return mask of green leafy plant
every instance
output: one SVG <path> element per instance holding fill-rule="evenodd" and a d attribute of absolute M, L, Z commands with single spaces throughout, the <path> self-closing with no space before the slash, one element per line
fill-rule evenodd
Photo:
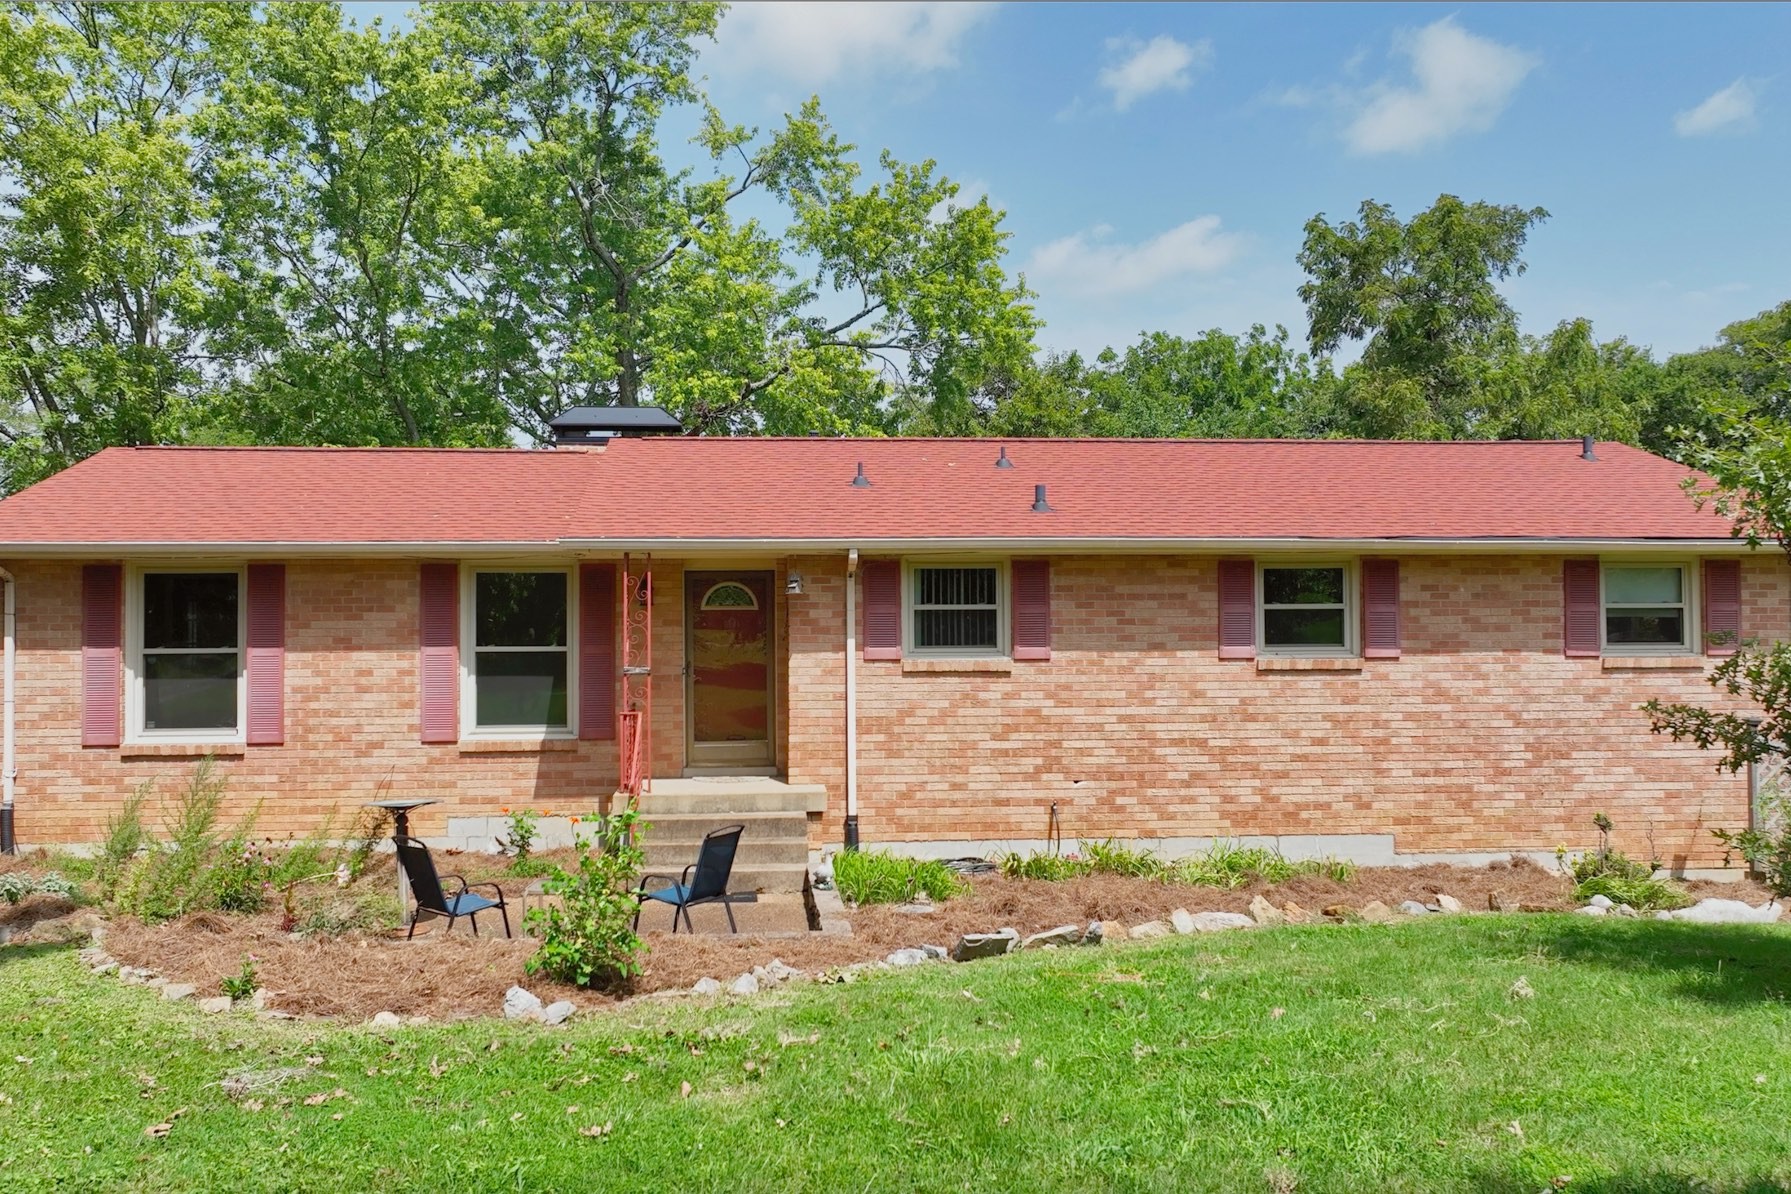
<path fill-rule="evenodd" d="M 1277 884 L 1299 876 L 1318 875 L 1346 883 L 1354 874 L 1354 864 L 1334 859 L 1292 861 L 1261 847 L 1244 847 L 1221 840 L 1204 853 L 1167 863 L 1151 852 L 1128 849 L 1110 841 L 1080 843 L 1080 852 L 1060 856 L 1036 853 L 1028 856 L 1008 854 L 999 861 L 1000 872 L 1007 877 L 1057 881 L 1095 874 L 1108 874 L 1235 889 L 1258 879 Z"/>
<path fill-rule="evenodd" d="M 542 944 L 525 965 L 529 973 L 541 973 L 582 987 L 623 985 L 639 973 L 642 944 L 632 925 L 639 904 L 632 890 L 645 860 L 636 835 L 643 827 L 632 809 L 595 820 L 596 833 L 590 838 L 575 833 L 576 871 L 553 866 L 543 885 L 546 895 L 558 897 L 560 905 L 530 910 L 525 924 L 540 933 Z"/>
<path fill-rule="evenodd" d="M 233 976 L 228 976 L 220 980 L 220 992 L 235 1001 L 251 999 L 258 985 L 256 963 L 259 959 L 254 954 L 244 956 L 239 972 Z"/>
<path fill-rule="evenodd" d="M 1724 866 L 1730 866 L 1738 853 L 1778 899 L 1791 898 L 1791 795 L 1779 792 L 1763 796 L 1758 825 L 1744 830 L 1734 831 L 1719 829 L 1710 832 L 1724 846 Z"/>
<path fill-rule="evenodd" d="M 507 828 L 505 837 L 499 846 L 512 855 L 512 870 L 527 864 L 539 834 L 539 814 L 532 810 L 504 808 L 500 810 L 507 817 Z"/>
<path fill-rule="evenodd" d="M 1565 864 L 1575 883 L 1575 897 L 1582 902 L 1598 895 L 1643 911 L 1684 907 L 1693 902 L 1683 889 L 1671 881 L 1657 877 L 1662 864 L 1656 859 L 1646 863 L 1631 859 L 1609 845 L 1614 822 L 1601 811 L 1591 818 L 1600 836 L 1597 848 Z M 1557 859 L 1566 860 L 1566 850 L 1557 850 Z"/>
<path fill-rule="evenodd" d="M 1036 852 L 1029 855 L 1010 853 L 1003 855 L 998 861 L 998 870 L 1004 877 L 1045 881 L 1063 881 L 1092 873 L 1091 865 L 1077 854 L 1057 855 Z"/>
<path fill-rule="evenodd" d="M 137 786 L 116 812 L 108 817 L 101 851 L 94 864 L 93 875 L 100 901 L 110 903 L 115 896 L 124 871 L 151 840 L 143 824 L 142 809 L 153 788 L 153 781 L 145 781 Z"/>
<path fill-rule="evenodd" d="M 382 808 L 364 807 L 354 823 L 349 842 L 339 858 L 338 866 L 346 866 L 346 874 L 350 882 L 357 879 L 366 871 L 380 843 L 387 835 L 387 827 L 391 817 L 390 811 Z"/>
<path fill-rule="evenodd" d="M 932 901 L 943 902 L 964 890 L 964 881 L 941 861 L 902 857 L 883 851 L 846 850 L 833 858 L 834 881 L 841 898 L 856 905 L 909 902 L 924 892 Z"/>
<path fill-rule="evenodd" d="M 0 899 L 10 905 L 16 905 L 36 890 L 33 877 L 23 872 L 11 872 L 0 875 Z"/>

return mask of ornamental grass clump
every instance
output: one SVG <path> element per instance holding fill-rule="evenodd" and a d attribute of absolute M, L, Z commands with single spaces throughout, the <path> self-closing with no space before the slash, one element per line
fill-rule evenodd
<path fill-rule="evenodd" d="M 1609 836 L 1615 824 L 1601 811 L 1593 816 L 1593 822 L 1600 835 L 1598 847 L 1565 865 L 1575 882 L 1575 898 L 1583 903 L 1595 896 L 1603 896 L 1618 904 L 1626 904 L 1640 911 L 1669 910 L 1689 906 L 1693 901 L 1680 885 L 1657 876 L 1662 866 L 1657 859 L 1646 863 L 1633 860 L 1609 845 Z M 1565 848 L 1557 850 L 1558 858 L 1565 860 Z"/>
<path fill-rule="evenodd" d="M 855 905 L 911 902 L 923 893 L 934 902 L 943 902 L 962 892 L 966 883 L 941 861 L 907 858 L 880 851 L 847 850 L 833 858 L 834 883 L 842 898 Z"/>
<path fill-rule="evenodd" d="M 622 987 L 641 972 L 642 942 L 632 927 L 639 903 L 633 890 L 645 860 L 637 836 L 646 826 L 638 822 L 638 813 L 631 809 L 594 821 L 598 830 L 592 838 L 575 832 L 576 871 L 552 866 L 542 884 L 546 895 L 559 897 L 561 906 L 531 909 L 524 924 L 541 935 L 542 945 L 525 965 L 530 974 L 540 973 L 582 987 Z"/>
<path fill-rule="evenodd" d="M 1332 859 L 1291 861 L 1273 851 L 1221 841 L 1203 853 L 1167 863 L 1152 852 L 1128 849 L 1110 841 L 1080 843 L 1079 852 L 1062 855 L 1039 853 L 1024 856 L 1011 852 L 999 861 L 1000 872 L 1007 877 L 1058 882 L 1095 874 L 1154 879 L 1166 882 L 1235 889 L 1259 879 L 1269 883 L 1281 883 L 1300 876 L 1321 876 L 1345 883 L 1354 876 L 1354 863 Z"/>

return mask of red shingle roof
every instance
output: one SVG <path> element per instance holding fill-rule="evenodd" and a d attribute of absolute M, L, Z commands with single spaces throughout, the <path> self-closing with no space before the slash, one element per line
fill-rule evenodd
<path fill-rule="evenodd" d="M 688 438 L 618 439 L 601 451 L 242 448 L 113 448 L 0 503 L 0 550 L 63 545 L 444 544 L 526 545 L 573 541 L 757 540 L 867 542 L 919 539 L 1027 540 L 1724 539 L 1730 524 L 1696 508 L 1681 489 L 1684 467 L 1622 444 L 1599 443 L 1596 463 L 1580 459 L 1580 442 L 1193 441 Z M 1052 513 L 1033 513 L 1034 485 L 1045 484 Z M 870 487 L 849 484 L 862 461 Z M 1015 467 L 994 467 L 1002 443 Z"/>

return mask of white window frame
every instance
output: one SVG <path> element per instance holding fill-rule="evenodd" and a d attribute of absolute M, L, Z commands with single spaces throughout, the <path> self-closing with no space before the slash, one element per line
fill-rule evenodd
<path fill-rule="evenodd" d="M 1261 559 L 1256 560 L 1255 589 L 1255 635 L 1258 654 L 1276 657 L 1352 658 L 1359 655 L 1359 590 L 1356 560 L 1332 558 Z M 1264 573 L 1269 570 L 1290 570 L 1311 568 L 1341 569 L 1343 574 L 1343 617 L 1344 639 L 1342 646 L 1315 646 L 1271 645 L 1267 643 Z M 1329 606 L 1277 606 L 1273 608 L 1336 608 Z"/>
<path fill-rule="evenodd" d="M 245 565 L 238 563 L 199 562 L 129 567 L 126 571 L 124 615 L 125 744 L 207 744 L 230 745 L 247 743 L 247 593 Z M 147 705 L 144 689 L 144 637 L 142 621 L 145 613 L 144 577 L 157 574 L 231 574 L 236 576 L 238 613 L 236 654 L 238 658 L 236 724 L 234 729 L 149 729 L 144 726 Z M 195 649 L 189 653 L 224 653 L 223 649 Z"/>
<path fill-rule="evenodd" d="M 460 579 L 459 640 L 460 718 L 461 740 L 570 740 L 578 737 L 578 643 L 579 607 L 578 568 L 564 564 L 479 562 L 463 564 Z M 567 659 L 567 723 L 563 725 L 531 725 L 481 726 L 477 724 L 476 653 L 481 650 L 504 652 L 539 652 L 562 649 L 550 647 L 479 647 L 476 641 L 476 579 L 480 573 L 555 573 L 567 576 L 567 631 L 565 648 Z"/>
<path fill-rule="evenodd" d="M 954 659 L 1006 659 L 1011 657 L 1011 595 L 1008 562 L 1004 559 L 982 558 L 921 558 L 904 559 L 901 578 L 902 598 L 901 608 L 903 657 Z M 916 570 L 935 568 L 994 568 L 996 576 L 997 645 L 993 649 L 978 647 L 960 648 L 916 647 L 914 630 L 914 575 Z"/>
<path fill-rule="evenodd" d="M 1598 620 L 1601 654 L 1613 656 L 1681 656 L 1702 654 L 1699 577 L 1701 571 L 1694 561 L 1683 558 L 1655 559 L 1643 557 L 1612 557 L 1599 560 L 1599 599 Z M 1606 573 L 1610 568 L 1668 568 L 1677 568 L 1682 575 L 1681 596 L 1685 642 L 1677 644 L 1612 644 L 1607 642 L 1607 611 L 1611 608 L 1606 599 Z M 1662 603 L 1638 604 L 1626 603 L 1615 608 L 1663 608 Z"/>

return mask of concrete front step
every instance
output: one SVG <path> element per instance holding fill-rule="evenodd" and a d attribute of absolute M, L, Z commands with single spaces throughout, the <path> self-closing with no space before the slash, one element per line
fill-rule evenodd
<path fill-rule="evenodd" d="M 744 826 L 742 845 L 765 839 L 790 838 L 807 840 L 807 814 L 782 812 L 736 812 L 710 813 L 663 813 L 641 817 L 646 827 L 641 836 L 646 843 L 688 843 L 694 846 L 708 833 L 734 825 Z"/>
<path fill-rule="evenodd" d="M 753 812 L 806 814 L 825 811 L 827 792 L 823 785 L 791 784 L 769 778 L 729 776 L 653 780 L 637 805 L 643 818 L 651 822 L 655 815 L 682 814 L 720 814 Z"/>
<path fill-rule="evenodd" d="M 800 863 L 770 863 L 749 865 L 738 861 L 730 876 L 729 891 L 733 893 L 761 892 L 766 894 L 799 893 L 805 888 L 808 867 L 806 861 Z M 654 866 L 650 863 L 644 870 L 644 874 L 669 875 L 675 881 L 690 860 L 677 865 Z"/>

